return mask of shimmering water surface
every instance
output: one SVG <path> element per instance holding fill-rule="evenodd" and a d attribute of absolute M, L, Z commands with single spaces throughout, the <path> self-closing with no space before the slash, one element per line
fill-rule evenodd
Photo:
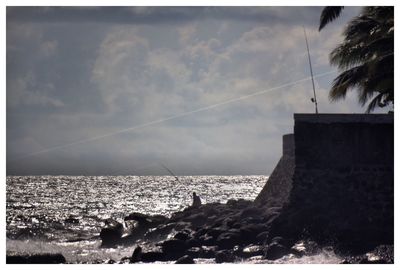
<path fill-rule="evenodd" d="M 244 199 L 253 200 L 261 190 L 268 178 L 267 176 L 180 176 L 178 180 L 170 176 L 7 176 L 7 251 L 28 252 L 52 250 L 60 250 L 71 261 L 89 261 L 94 259 L 109 258 L 120 259 L 122 255 L 130 255 L 133 249 L 99 249 L 99 239 L 91 237 L 98 235 L 106 219 L 111 218 L 122 221 L 125 216 L 132 212 L 169 215 L 190 205 L 193 190 L 199 195 L 204 203 L 215 202 L 225 202 L 229 199 Z"/>

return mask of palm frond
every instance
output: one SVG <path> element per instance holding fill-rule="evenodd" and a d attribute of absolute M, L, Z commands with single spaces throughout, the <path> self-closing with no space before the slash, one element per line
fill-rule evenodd
<path fill-rule="evenodd" d="M 344 7 L 342 6 L 326 6 L 322 11 L 320 18 L 320 22 L 319 31 L 323 29 L 328 23 L 339 17 Z"/>

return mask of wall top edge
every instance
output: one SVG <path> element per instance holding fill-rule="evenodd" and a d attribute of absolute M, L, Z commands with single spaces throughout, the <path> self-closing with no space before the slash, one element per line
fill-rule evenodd
<path fill-rule="evenodd" d="M 364 123 L 385 124 L 394 124 L 394 114 L 315 114 L 295 113 L 294 118 L 295 122 L 323 123 Z"/>

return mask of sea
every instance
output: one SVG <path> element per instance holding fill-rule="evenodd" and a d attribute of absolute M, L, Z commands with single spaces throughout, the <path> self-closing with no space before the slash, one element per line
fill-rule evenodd
<path fill-rule="evenodd" d="M 44 176 L 6 176 L 6 250 L 8 254 L 62 253 L 66 259 L 68 263 L 105 263 L 120 260 L 131 255 L 135 247 L 100 248 L 99 234 L 108 219 L 113 219 L 123 223 L 123 218 L 133 212 L 138 212 L 146 214 L 158 214 L 169 216 L 174 212 L 182 210 L 191 204 L 193 191 L 199 195 L 203 203 L 219 202 L 224 203 L 231 199 L 239 199 L 254 200 L 268 180 L 268 176 L 260 175 L 215 176 L 211 175 L 203 176 L 180 176 L 176 178 L 172 176 Z M 338 263 L 341 259 L 334 254 L 331 250 L 327 249 L 311 256 L 304 256 L 301 258 L 285 257 L 273 263 Z M 253 258 L 242 263 L 270 263 L 258 258 Z M 213 263 L 210 259 L 199 259 L 196 263 Z"/>

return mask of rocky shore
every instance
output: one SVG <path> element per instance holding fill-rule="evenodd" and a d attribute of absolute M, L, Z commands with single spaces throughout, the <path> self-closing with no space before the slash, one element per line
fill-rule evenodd
<path fill-rule="evenodd" d="M 271 263 L 285 256 L 300 258 L 304 256 L 311 256 L 318 253 L 327 246 L 343 259 L 341 263 L 393 263 L 393 245 L 380 245 L 376 242 L 374 246 L 368 243 L 360 241 L 357 248 L 345 246 L 333 239 L 326 238 L 321 242 L 321 236 L 309 234 L 306 229 L 297 227 L 290 211 L 279 206 L 269 205 L 265 208 L 253 202 L 239 199 L 240 200 L 229 200 L 226 204 L 214 203 L 188 207 L 168 218 L 160 215 L 147 215 L 135 212 L 125 217 L 124 222 L 120 223 L 114 220 L 107 220 L 105 227 L 100 231 L 101 248 L 108 248 L 120 246 L 132 247 L 132 256 L 122 258 L 118 261 L 108 260 L 92 263 L 145 263 L 166 262 L 180 264 L 193 264 L 199 259 L 207 259 L 209 263 L 233 263 L 251 261 Z M 62 254 L 43 254 L 41 255 L 7 255 L 7 263 L 67 263 Z M 294 233 L 301 231 L 301 235 Z"/>
<path fill-rule="evenodd" d="M 149 263 L 167 261 L 186 264 L 195 263 L 195 258 L 211 259 L 216 263 L 230 263 L 239 262 L 250 258 L 272 262 L 284 256 L 300 257 L 318 253 L 323 247 L 328 246 L 343 259 L 342 263 L 393 263 L 393 246 L 384 242 L 382 246 L 377 242 L 372 243 L 368 240 L 358 239 L 358 246 L 348 246 L 326 235 L 319 235 L 308 233 L 306 225 L 302 228 L 296 227 L 296 215 L 293 215 L 293 211 L 269 204 L 265 208 L 251 201 L 241 200 L 229 200 L 226 204 L 216 203 L 188 207 L 182 211 L 174 213 L 170 218 L 158 215 L 152 216 L 139 213 L 133 213 L 127 216 L 123 224 L 111 220 L 101 232 L 102 247 L 111 247 L 119 245 L 125 245 L 132 246 L 133 251 L 131 257 L 121 258 L 121 263 Z M 349 231 L 357 230 L 356 227 Z"/>

